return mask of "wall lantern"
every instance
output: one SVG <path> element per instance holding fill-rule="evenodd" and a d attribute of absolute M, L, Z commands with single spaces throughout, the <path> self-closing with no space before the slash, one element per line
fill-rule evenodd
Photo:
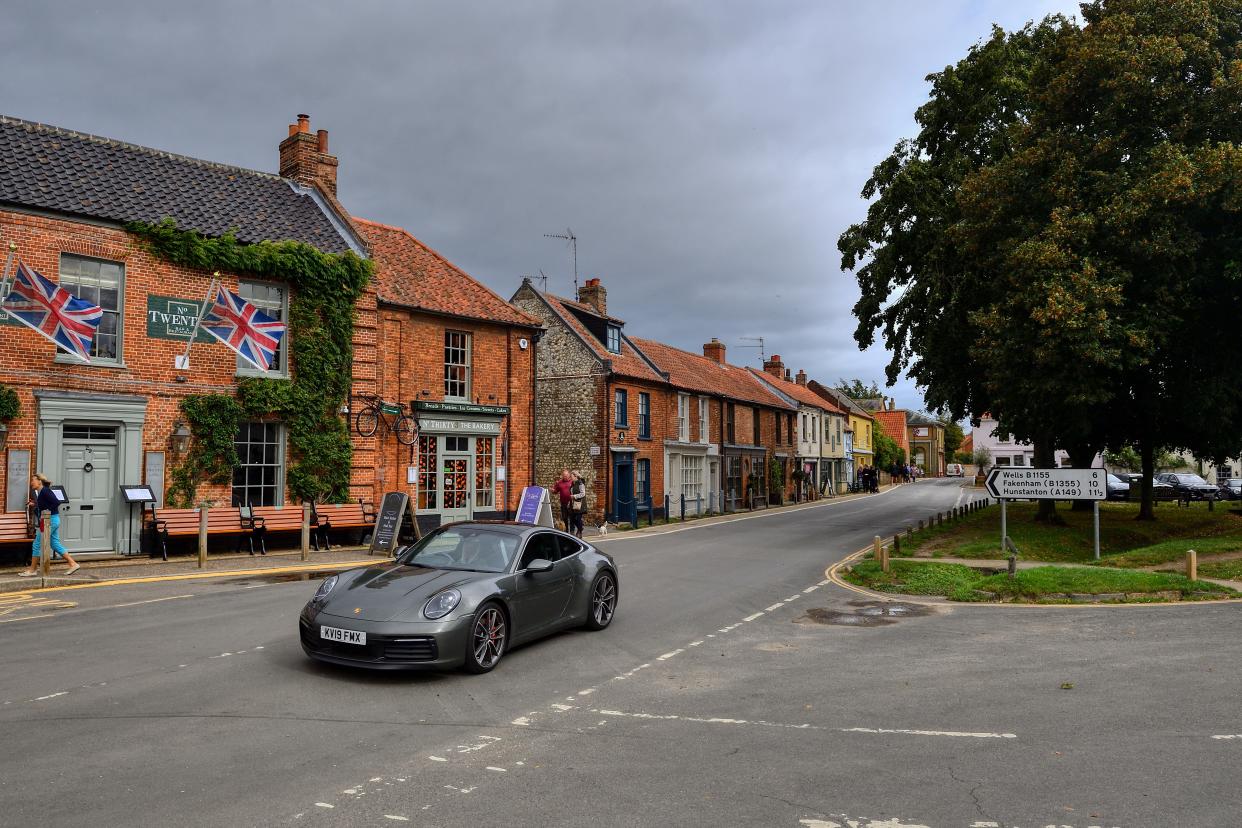
<path fill-rule="evenodd" d="M 626 429 L 618 429 L 617 433 L 618 443 L 624 443 L 626 435 Z"/>
<path fill-rule="evenodd" d="M 171 437 L 171 446 L 174 453 L 183 454 L 188 450 L 191 432 L 183 421 L 176 421 Z"/>
<path fill-rule="evenodd" d="M 3 450 L 7 442 L 7 438 L 8 432 L 7 427 L 2 423 L 0 423 L 0 450 Z"/>

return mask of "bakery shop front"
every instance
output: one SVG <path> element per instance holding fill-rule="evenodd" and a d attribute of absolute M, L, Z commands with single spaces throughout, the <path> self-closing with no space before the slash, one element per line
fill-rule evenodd
<path fill-rule="evenodd" d="M 417 497 L 420 525 L 427 528 L 457 521 L 500 519 L 505 517 L 504 504 L 508 502 L 505 460 L 507 456 L 507 423 L 510 407 L 446 402 L 414 401 L 413 406 L 418 424 Z"/>

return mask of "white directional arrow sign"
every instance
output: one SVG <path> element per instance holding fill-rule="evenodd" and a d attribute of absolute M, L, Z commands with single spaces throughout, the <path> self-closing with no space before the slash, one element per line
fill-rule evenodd
<path fill-rule="evenodd" d="M 1107 498 L 1107 471 L 1102 468 L 1074 469 L 1042 469 L 1022 467 L 994 467 L 985 481 L 985 487 L 991 495 L 1000 499 L 1071 500 L 1101 501 Z"/>

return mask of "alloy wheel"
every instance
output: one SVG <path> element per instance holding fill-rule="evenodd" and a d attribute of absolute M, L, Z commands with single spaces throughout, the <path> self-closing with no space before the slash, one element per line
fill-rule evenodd
<path fill-rule="evenodd" d="M 617 595 L 616 586 L 612 576 L 603 573 L 596 581 L 592 596 L 592 616 L 596 626 L 601 628 L 609 624 L 615 611 Z"/>
<path fill-rule="evenodd" d="M 501 657 L 506 643 L 507 628 L 503 614 L 495 606 L 489 606 L 479 613 L 474 626 L 472 642 L 474 658 L 477 665 L 485 670 L 494 667 Z"/>

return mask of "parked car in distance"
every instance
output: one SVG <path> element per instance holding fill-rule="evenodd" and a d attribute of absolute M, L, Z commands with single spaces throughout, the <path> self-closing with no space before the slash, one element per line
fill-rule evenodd
<path fill-rule="evenodd" d="M 1220 499 L 1237 500 L 1242 499 L 1242 478 L 1229 478 L 1219 485 Z"/>
<path fill-rule="evenodd" d="M 946 476 L 953 477 L 964 477 L 964 468 L 962 464 L 956 463 L 951 463 L 947 465 L 946 472 Z"/>
<path fill-rule="evenodd" d="M 1123 480 L 1115 474 L 1108 473 L 1106 478 L 1107 494 L 1107 500 L 1125 500 L 1129 499 L 1131 484 Z"/>
<path fill-rule="evenodd" d="M 1187 499 L 1215 499 L 1219 493 L 1218 487 L 1209 483 L 1197 474 L 1166 472 L 1156 476 L 1156 480 L 1172 486 L 1179 498 Z"/>

